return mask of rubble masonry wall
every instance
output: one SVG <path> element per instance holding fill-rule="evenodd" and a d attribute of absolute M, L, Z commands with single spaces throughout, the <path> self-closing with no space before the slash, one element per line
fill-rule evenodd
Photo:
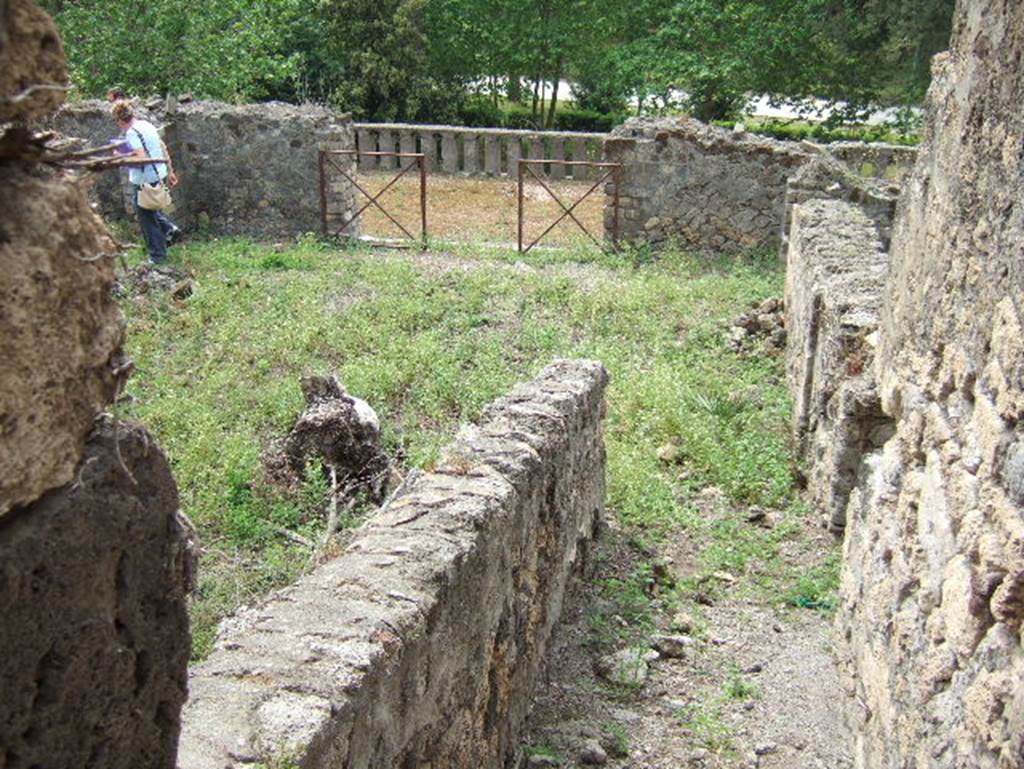
<path fill-rule="evenodd" d="M 602 423 L 606 374 L 600 363 L 561 360 L 486 409 L 477 426 L 465 427 L 435 469 L 417 478 L 361 528 L 343 554 L 236 619 L 219 637 L 214 654 L 192 672 L 180 757 L 181 769 L 220 769 L 289 760 L 306 768 L 357 769 L 394 766 L 443 769 L 501 769 L 513 752 L 570 574 L 581 565 L 602 515 L 605 492 Z"/>

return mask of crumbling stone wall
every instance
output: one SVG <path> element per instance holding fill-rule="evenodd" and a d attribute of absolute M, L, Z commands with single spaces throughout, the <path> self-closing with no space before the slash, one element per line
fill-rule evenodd
<path fill-rule="evenodd" d="M 962 0 L 958 5 L 951 51 L 936 59 L 921 155 L 901 199 L 893 241 L 891 272 L 883 298 L 875 366 L 882 411 L 895 422 L 895 436 L 866 458 L 848 506 L 838 631 L 846 685 L 858 703 L 853 714 L 857 767 L 1010 769 L 1024 765 L 1024 513 L 1024 120 L 1020 107 L 1024 100 L 1024 5 L 996 0 Z"/>
<path fill-rule="evenodd" d="M 314 106 L 299 107 L 278 103 L 239 106 L 212 102 L 177 103 L 172 100 L 169 104 L 154 103 L 151 110 L 140 108 L 140 114 L 163 128 L 164 136 L 181 182 L 173 194 L 178 208 L 174 217 L 186 226 L 198 226 L 215 234 L 242 234 L 260 237 L 288 237 L 321 230 L 319 149 L 354 149 L 354 135 L 351 117 Z M 51 123 L 65 135 L 82 137 L 95 147 L 106 143 L 117 131 L 105 102 L 87 101 L 67 105 Z M 120 186 L 114 183 L 114 175 L 97 181 L 96 198 L 103 214 L 113 218 L 132 216 L 123 187 L 127 172 L 123 172 Z M 342 178 L 332 178 L 328 191 L 330 211 L 339 216 L 352 211 L 356 191 Z"/>
<path fill-rule="evenodd" d="M 61 90 L 31 91 L 33 85 L 63 83 L 63 55 L 54 23 L 28 0 L 0 0 L 0 119 L 13 121 L 0 127 L 0 422 L 0 768 L 15 769 L 38 767 L 174 767 L 189 644 L 184 592 L 190 578 L 189 537 L 178 515 L 176 486 L 160 451 L 141 428 L 94 427 L 97 416 L 115 396 L 129 369 L 122 354 L 123 322 L 112 297 L 114 244 L 90 207 L 77 177 L 35 162 L 42 143 L 23 123 L 39 119 L 64 96 Z"/>
<path fill-rule="evenodd" d="M 607 376 L 600 363 L 561 360 L 486 409 L 477 426 L 464 428 L 436 469 L 414 480 L 361 529 L 343 555 L 241 616 L 222 632 L 213 655 L 193 671 L 180 759 L 182 769 L 206 769 L 266 765 L 283 756 L 306 768 L 427 767 L 450 769 L 502 769 L 514 748 L 570 574 L 582 561 L 602 513 L 604 497 L 603 396 Z"/>
<path fill-rule="evenodd" d="M 676 239 L 683 247 L 703 251 L 731 251 L 777 245 L 781 234 L 788 231 L 786 212 L 787 182 L 815 158 L 833 158 L 833 166 L 843 169 L 836 177 L 900 179 L 916 153 L 915 149 L 854 142 L 826 145 L 781 141 L 704 124 L 692 119 L 635 118 L 616 128 L 605 142 L 605 160 L 624 164 L 620 194 L 621 238 L 627 242 L 656 244 Z M 613 226 L 613 200 L 607 199 L 605 218 L 606 231 Z"/>

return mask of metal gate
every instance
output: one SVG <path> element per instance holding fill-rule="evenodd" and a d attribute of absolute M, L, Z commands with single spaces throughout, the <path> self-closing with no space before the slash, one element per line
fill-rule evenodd
<path fill-rule="evenodd" d="M 372 205 L 376 208 L 401 231 L 410 243 L 418 242 L 423 249 L 427 249 L 427 173 L 424 153 L 414 153 L 350 150 L 320 150 L 319 159 L 321 218 L 323 236 L 339 236 L 357 222 L 361 214 Z M 420 208 L 421 230 L 418 238 L 397 220 L 380 202 L 380 198 L 405 175 L 414 168 L 418 168 L 420 183 Z M 353 163 L 338 164 L 334 156 L 345 156 L 357 161 L 360 156 L 392 157 L 397 159 L 399 170 L 382 189 L 372 195 L 357 181 Z M 341 174 L 347 182 L 368 200 L 348 217 L 341 215 L 341 225 L 335 228 L 329 224 L 330 214 L 328 200 L 331 187 L 328 177 L 331 170 Z M 342 165 L 349 165 L 354 169 L 350 171 Z M 391 242 L 384 245 L 397 245 Z M 411 161 L 403 166 L 405 160 Z"/>
<path fill-rule="evenodd" d="M 542 159 L 518 159 L 518 252 L 525 254 L 536 245 L 563 220 L 568 217 L 600 248 L 604 248 L 605 244 L 591 233 L 580 221 L 573 212 L 581 203 L 608 180 L 612 180 L 613 198 L 612 246 L 617 247 L 619 238 L 620 222 L 619 200 L 622 171 L 622 164 L 601 162 Z M 543 171 L 539 175 L 531 166 L 542 165 L 587 166 L 605 170 L 589 190 L 567 207 L 547 183 L 543 177 Z M 524 185 L 527 172 L 538 182 L 556 202 L 562 210 L 562 214 L 543 231 L 540 235 L 524 248 Z"/>

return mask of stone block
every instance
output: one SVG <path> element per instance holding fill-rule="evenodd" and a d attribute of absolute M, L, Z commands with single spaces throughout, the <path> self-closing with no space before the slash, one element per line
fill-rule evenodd
<path fill-rule="evenodd" d="M 194 572 L 188 527 L 179 516 L 177 490 L 164 454 L 141 428 L 121 426 L 116 444 L 114 427 L 106 424 L 90 437 L 73 483 L 52 491 L 6 518 L 0 528 L 0 646 L 5 651 L 0 667 L 0 763 L 10 769 L 26 767 L 93 767 L 97 769 L 174 769 L 190 645 L 185 594 Z"/>

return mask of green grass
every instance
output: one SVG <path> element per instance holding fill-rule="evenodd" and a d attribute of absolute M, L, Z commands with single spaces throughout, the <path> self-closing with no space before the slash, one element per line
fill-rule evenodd
<path fill-rule="evenodd" d="M 774 256 L 750 255 L 708 260 L 669 250 L 657 256 L 644 249 L 609 255 L 590 248 L 536 251 L 524 259 L 509 249 L 461 251 L 440 266 L 438 257 L 336 249 L 311 240 L 281 249 L 242 240 L 196 242 L 175 253 L 174 265 L 194 272 L 197 286 L 183 303 L 161 294 L 125 298 L 130 351 L 138 370 L 128 389 L 134 400 L 131 415 L 148 425 L 170 457 L 181 489 L 183 507 L 199 528 L 206 552 L 193 613 L 196 657 L 208 653 L 217 621 L 237 606 L 291 580 L 309 565 L 310 552 L 280 535 L 283 528 L 314 540 L 323 529 L 323 482 L 316 477 L 298 492 L 286 496 L 263 483 L 259 456 L 271 440 L 284 436 L 303 407 L 298 378 L 310 373 L 336 372 L 349 391 L 370 402 L 381 417 L 386 449 L 411 466 L 430 467 L 461 422 L 476 418 L 482 407 L 559 356 L 601 359 L 612 375 L 607 397 L 608 505 L 624 525 L 655 541 L 680 525 L 725 544 L 706 555 L 708 568 L 743 569 L 759 548 L 776 546 L 771 536 L 747 535 L 726 518 L 709 521 L 696 514 L 689 493 L 703 486 L 718 486 L 730 505 L 786 506 L 791 502 L 792 462 L 786 439 L 789 407 L 780 359 L 728 353 L 725 344 L 727 321 L 755 302 L 782 291 L 782 270 Z M 665 465 L 655 453 L 667 441 L 680 447 L 680 465 Z M 684 465 L 690 477 L 676 478 Z"/>

